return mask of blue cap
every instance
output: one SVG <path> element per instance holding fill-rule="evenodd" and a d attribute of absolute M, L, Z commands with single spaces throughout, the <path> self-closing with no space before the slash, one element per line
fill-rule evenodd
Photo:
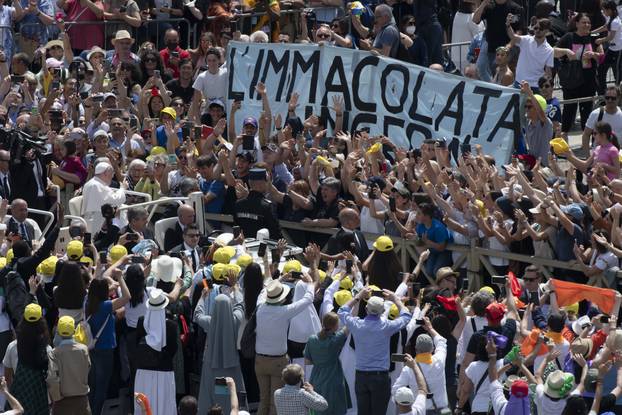
<path fill-rule="evenodd" d="M 256 128 L 258 128 L 258 123 L 256 119 L 257 118 L 251 117 L 246 117 L 243 122 L 243 126 L 249 125 L 249 124 Z"/>
<path fill-rule="evenodd" d="M 562 212 L 570 216 L 575 220 L 582 220 L 584 216 L 584 213 L 582 209 L 579 204 L 574 203 L 569 205 L 561 207 Z"/>
<path fill-rule="evenodd" d="M 209 101 L 208 108 L 214 105 L 220 106 L 223 110 L 225 109 L 225 105 L 222 100 L 218 99 L 214 99 Z"/>

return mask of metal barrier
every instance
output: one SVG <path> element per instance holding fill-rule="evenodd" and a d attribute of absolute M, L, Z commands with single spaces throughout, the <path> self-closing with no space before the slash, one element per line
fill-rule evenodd
<path fill-rule="evenodd" d="M 81 222 L 85 227 L 86 228 L 88 229 L 88 224 L 85 219 L 79 216 L 71 215 L 64 215 L 64 219 L 68 219 L 68 220 Z M 62 227 L 62 224 L 61 225 Z"/>
<path fill-rule="evenodd" d="M 190 38 L 192 33 L 194 40 L 194 33 L 193 26 L 188 19 L 181 18 L 173 18 L 169 19 L 150 19 L 142 22 L 141 26 L 137 28 L 130 25 L 124 22 L 112 20 L 82 21 L 65 21 L 65 25 L 69 31 L 72 26 L 83 26 L 87 25 L 96 26 L 103 26 L 104 34 L 104 41 L 107 42 L 114 34 L 116 30 L 110 32 L 107 28 L 123 26 L 124 29 L 128 29 L 134 39 L 138 39 L 145 38 L 145 40 L 155 37 L 155 43 L 158 50 L 164 46 L 160 44 L 160 33 L 164 34 L 164 30 L 159 31 L 159 25 L 171 25 L 176 27 L 180 24 L 186 25 L 187 29 L 185 32 L 187 45 L 191 45 Z M 25 29 L 33 27 L 38 27 L 40 23 L 28 23 L 20 25 L 20 36 Z M 152 36 L 151 28 L 155 25 L 157 27 L 153 31 L 157 36 Z M 135 48 L 138 48 L 140 42 L 135 42 Z M 106 45 L 96 45 L 102 47 L 106 50 Z"/>
<path fill-rule="evenodd" d="M 452 268 L 455 269 L 466 268 L 470 291 L 478 289 L 482 286 L 481 274 L 484 269 L 493 276 L 496 272 L 490 263 L 489 258 L 500 258 L 537 266 L 547 279 L 552 278 L 551 268 L 569 270 L 579 270 L 576 261 L 561 261 L 534 256 L 530 256 L 504 251 L 497 251 L 478 246 L 476 240 L 472 240 L 470 245 L 450 245 L 446 249 L 459 255 Z M 399 257 L 403 270 L 412 269 L 418 261 L 419 255 L 423 248 L 417 245 L 417 241 L 396 237 L 392 237 L 395 252 Z M 297 222 L 279 221 L 283 236 L 290 243 L 294 243 L 287 231 L 292 230 L 331 235 L 337 232 L 337 228 L 312 228 L 306 227 Z M 202 213 L 203 222 L 197 217 L 197 222 L 205 235 L 213 230 L 209 222 L 219 222 L 227 224 L 233 223 L 232 215 Z M 591 277 L 587 285 L 600 286 L 607 286 L 601 274 Z M 364 233 L 367 241 L 372 241 L 381 235 L 368 233 Z M 432 285 L 434 282 L 434 276 L 427 275 L 422 268 L 422 272 Z M 622 278 L 622 271 L 617 271 L 618 278 Z"/>
<path fill-rule="evenodd" d="M 151 200 L 131 205 L 125 205 L 121 206 L 116 210 L 121 211 L 129 210 L 133 208 L 142 207 L 148 208 L 151 207 L 151 210 L 148 217 L 148 222 L 150 221 L 155 211 L 155 207 L 163 204 L 167 204 L 176 203 L 181 204 L 189 199 L 188 197 L 165 197 L 155 200 Z M 131 192 L 134 193 L 140 193 L 138 192 Z"/>
<path fill-rule="evenodd" d="M 450 57 L 451 57 L 453 62 L 456 66 L 462 73 L 464 68 L 461 67 L 461 63 L 463 62 L 463 54 L 465 54 L 464 59 L 466 61 L 466 55 L 468 54 L 468 50 L 471 43 L 469 40 L 465 42 L 460 42 L 443 44 L 442 47 L 443 50 L 449 50 Z M 458 50 L 458 61 L 455 60 L 452 52 L 456 47 Z M 468 66 L 469 62 L 466 62 Z"/>

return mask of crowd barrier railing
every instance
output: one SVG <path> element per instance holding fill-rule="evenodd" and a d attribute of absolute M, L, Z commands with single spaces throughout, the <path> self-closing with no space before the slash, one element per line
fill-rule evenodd
<path fill-rule="evenodd" d="M 552 259 L 526 255 L 505 251 L 498 251 L 479 246 L 477 240 L 472 240 L 470 245 L 450 245 L 446 248 L 453 253 L 457 253 L 458 257 L 454 262 L 453 269 L 457 270 L 462 268 L 466 269 L 470 292 L 479 289 L 483 284 L 482 272 L 486 271 L 491 275 L 495 275 L 495 271 L 488 258 L 500 258 L 537 266 L 547 279 L 554 277 L 554 270 L 581 270 L 575 261 L 560 261 Z M 418 261 L 420 253 L 424 249 L 414 240 L 405 239 L 400 237 L 392 237 L 394 248 L 404 270 L 412 270 Z M 197 210 L 195 205 L 195 212 L 197 212 L 197 222 L 202 232 L 206 234 L 213 230 L 212 223 L 217 222 L 227 225 L 234 223 L 232 215 L 216 214 L 210 214 Z M 279 221 L 284 238 L 290 243 L 295 244 L 288 232 L 292 230 L 311 233 L 331 235 L 337 232 L 337 228 L 310 228 L 296 222 L 284 221 Z M 600 286 L 607 286 L 603 274 L 591 277 L 587 285 Z M 366 241 L 372 241 L 381 235 L 376 234 L 365 233 Z M 423 274 L 430 283 L 434 283 L 434 276 L 428 275 L 422 270 Z M 618 271 L 618 278 L 622 278 L 622 271 Z M 193 200 L 193 194 L 188 199 Z M 202 219 L 199 222 L 199 212 Z"/>
<path fill-rule="evenodd" d="M 165 47 L 159 43 L 162 38 L 164 30 L 160 30 L 159 25 L 171 25 L 177 27 L 180 25 L 186 25 L 187 30 L 184 31 L 185 35 L 186 44 L 193 46 L 196 40 L 194 27 L 188 19 L 180 18 L 172 18 L 168 19 L 152 19 L 143 21 L 140 27 L 134 27 L 124 22 L 113 20 L 79 21 L 65 21 L 65 26 L 68 30 L 74 26 L 103 26 L 105 43 L 115 34 L 116 30 L 110 30 L 110 28 L 117 28 L 122 25 L 124 29 L 129 29 L 130 33 L 134 39 L 142 39 L 146 40 L 154 37 L 156 46 L 158 50 Z M 39 26 L 39 23 L 26 23 L 20 25 L 19 30 L 20 35 L 28 28 Z M 105 45 L 96 45 L 107 49 Z M 138 48 L 139 44 L 135 44 L 135 48 Z M 151 32 L 153 25 L 156 28 Z M 193 40 L 191 43 L 191 35 Z"/>

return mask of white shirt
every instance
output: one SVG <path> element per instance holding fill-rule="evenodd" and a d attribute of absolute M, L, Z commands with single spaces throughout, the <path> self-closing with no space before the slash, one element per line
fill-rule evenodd
<path fill-rule="evenodd" d="M 104 183 L 99 177 L 95 176 L 91 180 L 87 181 L 83 187 L 82 214 L 86 216 L 87 221 L 90 221 L 90 228 L 91 232 L 98 232 L 104 222 L 101 212 L 101 206 L 107 203 L 113 206 L 119 206 L 125 202 L 125 192 L 121 189 L 114 189 Z"/>
<path fill-rule="evenodd" d="M 564 363 L 566 356 L 569 352 L 570 345 L 568 341 L 564 339 L 562 343 L 554 345 L 553 350 L 555 351 L 559 351 L 560 355 L 557 359 L 557 363 L 553 362 L 558 369 L 563 370 L 564 368 Z M 534 359 L 534 371 L 537 371 L 544 359 L 545 359 L 546 355 L 538 356 Z"/>
<path fill-rule="evenodd" d="M 536 403 L 538 414 L 561 414 L 566 406 L 566 399 L 562 399 L 554 401 L 547 397 L 544 393 L 544 385 L 539 383 L 536 387 L 536 394 L 534 398 L 534 402 Z"/>
<path fill-rule="evenodd" d="M 474 332 L 473 329 L 473 325 L 472 321 L 476 322 L 475 323 L 475 327 L 476 331 L 482 330 L 487 324 L 487 320 L 485 317 L 475 316 L 469 316 L 466 320 L 464 327 L 458 342 L 457 351 L 457 359 L 456 361 L 459 365 L 463 360 L 470 340 Z"/>
<path fill-rule="evenodd" d="M 368 233 L 379 234 L 384 234 L 384 222 L 371 216 L 371 211 L 369 207 L 365 206 L 361 208 L 360 219 L 361 226 L 360 227 L 362 232 Z M 387 210 L 387 208 L 381 200 L 377 199 L 371 199 L 369 203 L 374 203 L 374 205 L 376 212 L 379 212 Z M 371 245 L 367 246 L 370 247 Z"/>
<path fill-rule="evenodd" d="M 143 301 L 134 307 L 133 308 L 129 302 L 125 307 L 125 312 L 124 312 L 126 323 L 130 328 L 136 328 L 139 318 L 145 315 L 147 310 L 146 305 L 149 298 L 149 292 L 155 288 L 153 287 L 146 287 L 143 297 Z"/>
<path fill-rule="evenodd" d="M 287 334 L 290 320 L 313 302 L 313 284 L 307 284 L 307 291 L 302 299 L 289 305 L 273 305 L 265 303 L 257 305 L 256 316 L 257 323 L 256 338 L 256 353 L 271 356 L 281 356 L 287 354 Z"/>
<path fill-rule="evenodd" d="M 489 404 L 491 399 L 490 390 L 490 379 L 487 373 L 489 363 L 484 361 L 473 361 L 466 369 L 466 376 L 469 378 L 473 385 L 473 392 L 475 396 L 472 401 L 471 408 L 472 412 L 488 412 Z M 503 365 L 503 360 L 501 359 L 496 362 L 497 370 L 500 370 Z M 475 393 L 478 384 L 486 372 L 486 375 L 479 389 L 475 395 Z M 545 414 L 562 413 L 561 412 L 538 412 Z"/>
<path fill-rule="evenodd" d="M 18 362 L 17 340 L 12 340 L 8 345 L 4 357 L 2 361 L 4 368 L 8 368 L 12 369 L 15 374 Z"/>
<path fill-rule="evenodd" d="M 619 16 L 616 16 L 611 23 L 610 31 L 615 32 L 614 38 L 612 40 L 609 44 L 609 49 L 612 51 L 618 51 L 622 50 L 622 22 Z"/>
<path fill-rule="evenodd" d="M 211 73 L 207 70 L 201 73 L 196 79 L 193 84 L 193 88 L 201 92 L 206 102 L 205 109 L 210 101 L 215 99 L 219 99 L 226 103 L 226 93 L 228 78 L 228 72 L 225 66 L 219 68 L 216 74 Z"/>
<path fill-rule="evenodd" d="M 515 79 L 518 81 L 527 81 L 531 87 L 537 88 L 539 78 L 543 76 L 545 67 L 554 67 L 553 53 L 554 54 L 553 48 L 545 39 L 539 46 L 534 36 L 530 35 L 520 36 L 519 48 L 520 46 L 520 52 L 516 69 L 516 75 Z"/>
<path fill-rule="evenodd" d="M 434 404 L 439 410 L 448 406 L 448 401 L 445 378 L 445 361 L 447 353 L 447 340 L 443 337 L 438 335 L 433 338 L 435 346 L 435 351 L 432 358 L 432 364 L 420 363 L 419 365 L 428 386 L 428 392 L 433 394 L 434 398 L 434 403 L 432 399 L 427 399 L 426 408 L 430 410 L 434 409 Z M 418 390 L 418 385 L 414 373 L 410 367 L 404 366 L 399 376 L 392 387 L 393 396 L 399 387 L 408 386 L 413 392 Z"/>
<path fill-rule="evenodd" d="M 491 395 L 491 399 L 494 412 L 495 415 L 505 415 L 506 406 L 508 402 L 504 394 L 503 387 L 499 381 L 496 380 L 490 384 Z"/>
<path fill-rule="evenodd" d="M 34 240 L 39 240 L 42 236 L 42 232 L 37 222 L 30 218 L 26 218 L 25 223 L 29 224 L 33 228 L 34 234 Z M 17 221 L 14 217 L 16 223 L 18 224 L 18 230 L 21 234 L 21 222 Z M 5 219 L 5 224 L 8 225 L 9 219 L 7 219 L 6 221 Z"/>
<path fill-rule="evenodd" d="M 618 137 L 622 137 L 622 110 L 618 107 L 614 114 L 609 114 L 602 106 L 603 110 L 603 116 L 601 121 L 608 123 L 611 125 L 613 133 Z M 589 116 L 586 122 L 586 128 L 594 129 L 599 117 L 600 109 L 599 108 L 592 111 Z"/>
<path fill-rule="evenodd" d="M 589 264 L 594 266 L 602 271 L 604 271 L 615 266 L 619 266 L 619 260 L 612 252 L 608 251 L 604 253 L 600 254 L 595 250 L 594 250 Z"/>

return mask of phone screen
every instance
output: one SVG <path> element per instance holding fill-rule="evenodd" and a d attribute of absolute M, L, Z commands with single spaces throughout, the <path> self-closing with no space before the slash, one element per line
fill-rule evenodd
<path fill-rule="evenodd" d="M 243 139 L 242 147 L 244 151 L 250 151 L 254 150 L 254 136 L 250 135 L 245 135 L 242 137 Z"/>
<path fill-rule="evenodd" d="M 396 203 L 395 198 L 391 197 L 389 199 L 389 207 L 391 212 L 395 212 L 396 210 Z"/>
<path fill-rule="evenodd" d="M 272 263 L 275 264 L 280 262 L 280 257 L 279 250 L 276 248 L 272 249 L 271 248 L 271 253 Z"/>
<path fill-rule="evenodd" d="M 84 245 L 88 245 L 92 243 L 91 242 L 92 234 L 88 232 L 84 234 Z"/>
<path fill-rule="evenodd" d="M 377 297 L 384 298 L 384 293 L 381 291 L 373 291 L 372 290 L 371 295 Z"/>
<path fill-rule="evenodd" d="M 391 362 L 405 362 L 405 355 L 403 354 L 399 354 L 395 353 L 391 355 Z"/>
<path fill-rule="evenodd" d="M 266 252 L 267 245 L 266 244 L 262 242 L 261 244 L 260 242 L 259 248 L 257 254 L 259 258 L 263 258 L 265 256 Z"/>

